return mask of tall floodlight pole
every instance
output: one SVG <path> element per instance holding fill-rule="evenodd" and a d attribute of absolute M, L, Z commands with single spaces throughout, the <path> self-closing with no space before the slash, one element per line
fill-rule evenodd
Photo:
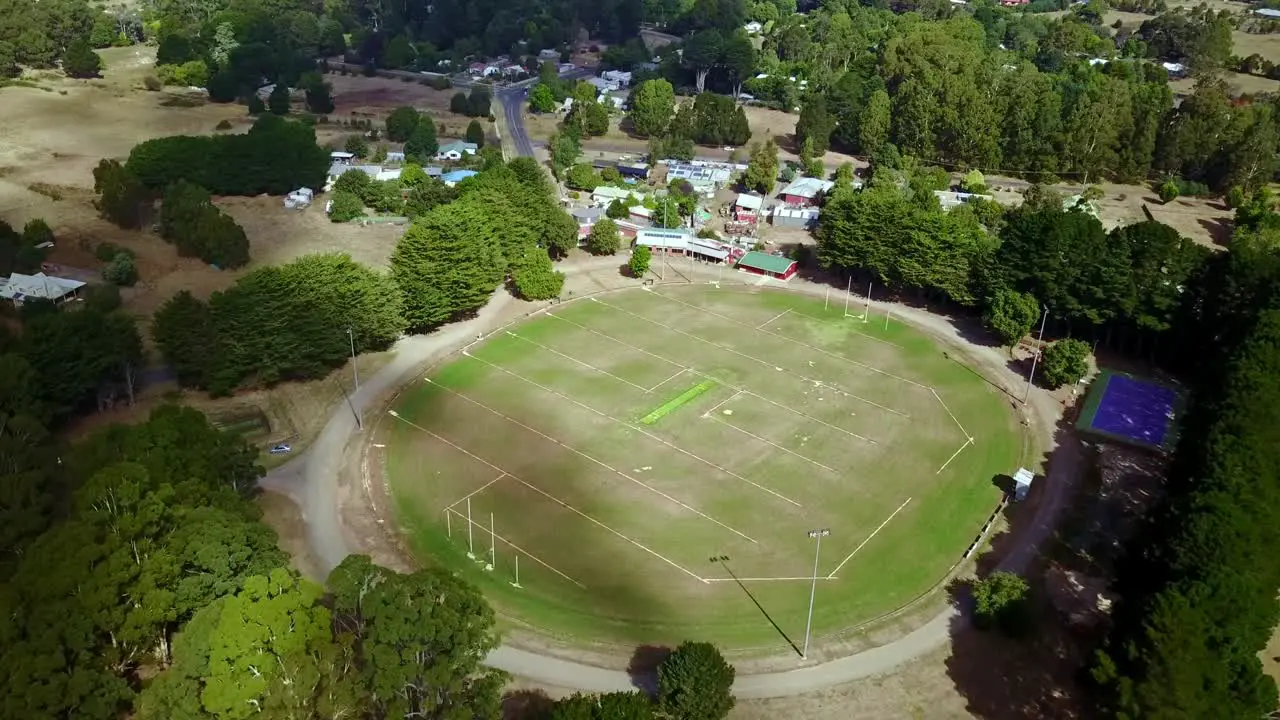
<path fill-rule="evenodd" d="M 809 645 L 812 619 L 814 604 L 816 593 L 816 585 L 821 543 L 821 538 L 830 535 L 830 529 L 823 528 L 809 531 L 808 536 L 816 540 L 815 555 L 815 559 L 812 577 L 811 594 L 809 604 L 804 645 L 801 655 L 802 659 L 806 658 Z"/>
<path fill-rule="evenodd" d="M 866 304 L 863 318 L 864 322 L 869 322 L 870 302 L 870 298 L 872 290 L 873 285 L 873 281 L 870 281 L 868 287 L 866 298 Z"/>
<path fill-rule="evenodd" d="M 852 277 L 850 277 L 847 284 L 846 295 L 846 300 L 844 310 L 844 314 L 847 318 L 848 314 L 848 308 L 849 302 L 851 295 L 851 287 Z"/>
<path fill-rule="evenodd" d="M 1047 319 L 1048 309 L 1046 305 L 1043 312 L 1042 321 L 1038 335 L 1036 352 L 1033 356 L 1033 361 L 1029 375 L 1027 387 L 1021 403 L 1026 404 L 1030 395 L 1035 372 L 1043 343 L 1043 336 Z"/>
<path fill-rule="evenodd" d="M 515 581 L 511 585 L 516 588 L 520 588 L 521 586 L 519 582 L 519 556 L 517 553 L 514 558 L 515 562 Z"/>
<path fill-rule="evenodd" d="M 351 351 L 351 357 L 353 370 L 354 384 L 354 388 L 353 395 L 359 391 L 359 386 L 358 365 L 356 361 L 356 355 L 354 347 L 354 338 L 352 329 L 349 327 L 346 331 L 348 335 Z M 363 430 L 362 418 L 362 414 L 358 408 L 355 411 L 358 429 Z M 353 405 L 356 403 L 353 399 Z"/>

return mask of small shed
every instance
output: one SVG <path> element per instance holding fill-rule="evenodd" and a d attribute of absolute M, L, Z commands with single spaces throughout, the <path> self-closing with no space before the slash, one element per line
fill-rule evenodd
<path fill-rule="evenodd" d="M 755 222 L 761 213 L 764 199 L 762 197 L 745 193 L 738 195 L 735 201 L 733 209 L 734 219 L 740 222 Z"/>
<path fill-rule="evenodd" d="M 797 262 L 788 258 L 757 251 L 751 251 L 738 260 L 736 267 L 747 272 L 785 281 L 794 276 L 797 270 Z"/>
<path fill-rule="evenodd" d="M 1026 468 L 1020 468 L 1013 476 L 1014 485 L 1013 490 L 1015 502 L 1020 502 L 1026 498 L 1034 480 L 1034 473 Z"/>
<path fill-rule="evenodd" d="M 772 214 L 772 220 L 775 227 L 786 228 L 806 229 L 815 226 L 818 220 L 819 214 L 816 208 L 797 208 L 775 207 Z"/>
<path fill-rule="evenodd" d="M 330 153 L 331 161 L 335 163 L 349 163 L 356 157 L 353 153 L 342 151 L 334 151 Z"/>
<path fill-rule="evenodd" d="M 314 199 L 314 192 L 311 188 L 302 187 L 290 193 L 283 201 L 285 207 L 291 209 L 308 207 Z"/>
<path fill-rule="evenodd" d="M 618 172 L 624 177 L 629 177 L 641 180 L 647 180 L 650 170 L 650 166 L 645 163 L 637 163 L 619 162 L 617 165 Z"/>
<path fill-rule="evenodd" d="M 423 168 L 424 172 L 429 178 L 440 179 L 444 173 L 443 167 L 438 166 L 428 166 Z"/>
<path fill-rule="evenodd" d="M 405 162 L 406 157 L 404 151 L 388 151 L 386 154 L 386 162 L 401 163 Z"/>
<path fill-rule="evenodd" d="M 584 237 L 589 234 L 591 230 L 604 214 L 602 208 L 596 207 L 577 207 L 570 209 L 569 214 L 576 220 L 578 227 L 578 234 L 580 238 Z"/>

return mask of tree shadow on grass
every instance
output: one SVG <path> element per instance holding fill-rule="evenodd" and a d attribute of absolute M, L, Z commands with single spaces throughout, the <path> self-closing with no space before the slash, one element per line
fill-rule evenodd
<path fill-rule="evenodd" d="M 628 665 L 627 672 L 631 679 L 633 686 L 652 697 L 656 697 L 657 691 L 657 669 L 673 652 L 671 648 L 665 646 L 651 645 L 641 645 L 636 648 Z"/>
<path fill-rule="evenodd" d="M 719 562 L 724 569 L 733 579 L 738 586 L 783 640 L 790 646 L 797 656 L 802 656 L 801 650 L 778 624 L 761 604 L 754 595 L 732 570 L 728 565 L 727 558 L 718 558 Z"/>
<path fill-rule="evenodd" d="M 976 559 L 976 573 L 980 578 L 1001 569 L 1014 569 L 1031 585 L 1033 628 L 1027 638 L 1015 639 L 974 628 L 970 619 L 972 609 L 971 582 L 958 579 L 947 588 L 955 606 L 961 610 L 952 621 L 950 654 L 946 661 L 947 672 L 974 717 L 995 720 L 1026 720 L 1045 718 L 1091 718 L 1099 716 L 1091 709 L 1080 679 L 1094 640 L 1068 628 L 1048 597 L 1043 578 L 1061 542 L 1057 528 L 1046 528 L 1039 512 L 1044 503 L 1062 501 L 1058 522 L 1077 494 L 1080 478 L 1065 471 L 1080 466 L 1082 447 L 1069 421 L 1061 418 L 1055 428 L 1056 448 L 1047 456 L 1049 477 L 1037 473 L 1027 500 L 1009 504 L 1001 511 L 1006 528 L 992 536 L 988 550 Z M 1008 493 L 1012 478 L 998 474 L 992 483 Z M 1057 500 L 1052 496 L 1050 483 L 1064 483 Z M 1038 535 L 1037 551 L 1031 554 L 1029 542 Z"/>

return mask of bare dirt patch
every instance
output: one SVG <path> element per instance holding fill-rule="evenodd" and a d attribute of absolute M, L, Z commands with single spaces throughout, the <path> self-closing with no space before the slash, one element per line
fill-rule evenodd
<path fill-rule="evenodd" d="M 378 124 L 397 107 L 410 106 L 431 116 L 437 124 L 446 126 L 442 136 L 462 137 L 472 118 L 452 113 L 449 108 L 453 95 L 459 91 L 470 92 L 465 89 L 436 90 L 419 82 L 380 77 L 367 77 L 360 75 L 327 74 L 324 79 L 333 86 L 335 112 L 330 115 L 336 118 L 374 119 Z M 492 133 L 492 124 L 481 117 L 481 122 L 487 133 Z"/>

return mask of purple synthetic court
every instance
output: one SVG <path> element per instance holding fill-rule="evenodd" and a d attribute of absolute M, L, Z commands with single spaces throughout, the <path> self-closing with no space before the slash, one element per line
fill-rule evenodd
<path fill-rule="evenodd" d="M 1111 375 L 1091 426 L 1094 430 L 1123 437 L 1154 446 L 1163 446 L 1172 421 L 1178 396 L 1175 390 L 1164 386 L 1133 379 L 1122 375 Z"/>

